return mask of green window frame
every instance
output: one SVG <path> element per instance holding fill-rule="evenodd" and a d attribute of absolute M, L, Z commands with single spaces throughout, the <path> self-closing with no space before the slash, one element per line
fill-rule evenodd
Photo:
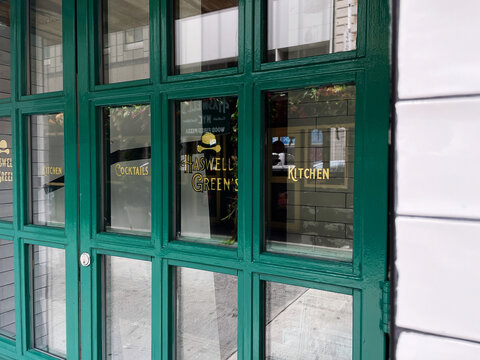
<path fill-rule="evenodd" d="M 63 91 L 27 96 L 28 42 L 28 1 L 11 0 L 11 98 L 0 100 L 0 116 L 9 116 L 12 122 L 14 219 L 12 223 L 0 222 L 0 238 L 14 242 L 16 340 L 0 337 L 0 355 L 17 359 L 55 359 L 51 356 L 32 348 L 30 269 L 29 245 L 38 245 L 64 249 L 66 258 L 67 359 L 81 359 L 102 359 L 102 255 L 112 255 L 152 262 L 152 359 L 171 359 L 174 353 L 174 267 L 186 267 L 238 276 L 238 359 L 263 359 L 264 280 L 353 295 L 353 359 L 384 359 L 387 355 L 387 344 L 383 286 L 387 281 L 388 133 L 389 129 L 390 67 L 389 61 L 390 23 L 390 2 L 383 0 L 358 0 L 358 34 L 356 50 L 271 63 L 261 62 L 265 41 L 265 10 L 263 1 L 239 0 L 239 36 L 238 67 L 192 74 L 172 75 L 172 0 L 150 1 L 150 79 L 100 85 L 101 51 L 99 36 L 99 0 L 63 1 Z M 354 247 L 352 263 L 263 252 L 263 220 L 264 161 L 264 130 L 263 95 L 265 91 L 291 89 L 354 82 L 356 86 Z M 238 245 L 236 249 L 175 240 L 173 195 L 175 184 L 173 101 L 230 95 L 239 96 L 239 184 Z M 99 110 L 102 106 L 149 104 L 151 113 L 151 203 L 152 223 L 150 236 L 135 236 L 102 231 L 101 212 L 102 171 L 100 117 Z M 64 112 L 65 196 L 65 228 L 53 228 L 29 224 L 29 143 L 28 116 L 38 114 L 48 114 Z M 93 260 L 88 267 L 79 267 L 79 255 L 88 252 Z"/>

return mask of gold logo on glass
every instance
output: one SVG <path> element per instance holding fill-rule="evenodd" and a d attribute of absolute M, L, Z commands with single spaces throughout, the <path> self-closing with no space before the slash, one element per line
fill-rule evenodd
<path fill-rule="evenodd" d="M 4 153 L 8 155 L 10 154 L 10 150 L 6 147 L 8 147 L 8 145 L 6 141 L 7 140 L 1 140 L 0 143 L 0 153 Z"/>
<path fill-rule="evenodd" d="M 209 132 L 207 132 L 202 135 L 201 140 L 203 145 L 205 145 L 206 146 L 199 145 L 197 146 L 197 150 L 200 154 L 201 153 L 206 150 L 214 150 L 218 154 L 221 150 L 221 146 L 216 144 L 216 140 L 215 135 Z"/>

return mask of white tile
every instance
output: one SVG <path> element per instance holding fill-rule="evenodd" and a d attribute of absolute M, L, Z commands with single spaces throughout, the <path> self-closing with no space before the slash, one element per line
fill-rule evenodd
<path fill-rule="evenodd" d="M 401 217 L 396 218 L 396 238 L 397 254 L 396 265 L 398 277 L 396 307 L 396 325 L 401 327 L 471 340 L 480 341 L 480 310 L 479 306 L 480 292 L 479 272 L 480 268 L 479 256 L 480 252 L 480 222 L 439 220 Z"/>
<path fill-rule="evenodd" d="M 396 135 L 397 177 L 396 209 L 398 214 L 452 217 L 480 218 L 480 164 L 479 160 L 480 148 L 480 97 L 421 101 L 406 101 L 397 104 L 397 131 Z"/>
<path fill-rule="evenodd" d="M 480 14 L 480 0 L 463 0 L 457 3 L 450 0 L 400 0 L 398 53 L 399 93 L 400 98 L 413 98 L 443 95 L 480 93 L 480 46 L 478 42 L 478 14 Z"/>
<path fill-rule="evenodd" d="M 400 334 L 396 350 L 396 359 L 401 360 L 476 360 L 480 359 L 480 344 L 438 337 L 407 332 L 404 332 Z"/>

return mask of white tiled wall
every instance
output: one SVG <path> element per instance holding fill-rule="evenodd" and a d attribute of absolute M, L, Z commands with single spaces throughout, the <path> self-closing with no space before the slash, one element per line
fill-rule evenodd
<path fill-rule="evenodd" d="M 398 100 L 396 104 L 396 262 L 396 311 L 395 326 L 399 335 L 395 350 L 396 360 L 421 360 L 480 359 L 480 260 L 480 80 L 480 47 L 475 40 L 479 33 L 477 17 L 480 12 L 480 0 L 464 0 L 456 3 L 449 0 L 396 0 L 399 6 L 398 51 Z"/>

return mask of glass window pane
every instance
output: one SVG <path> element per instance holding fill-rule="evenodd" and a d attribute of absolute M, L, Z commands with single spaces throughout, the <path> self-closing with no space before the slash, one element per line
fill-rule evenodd
<path fill-rule="evenodd" d="M 7 221 L 11 222 L 13 219 L 13 163 L 12 142 L 11 119 L 8 117 L 0 117 L 0 221 Z"/>
<path fill-rule="evenodd" d="M 286 91 L 266 92 L 266 155 L 265 222 L 266 250 L 315 257 L 332 257 L 342 260 L 351 260 L 353 243 L 353 186 L 355 103 L 355 85 L 333 85 Z"/>
<path fill-rule="evenodd" d="M 10 57 L 11 53 L 10 46 L 10 0 L 0 0 L 0 98 L 9 98 L 11 95 L 11 87 L 10 62 Z"/>
<path fill-rule="evenodd" d="M 267 45 L 265 60 L 271 62 L 348 51 L 356 49 L 357 26 L 357 0 L 266 0 L 268 17 L 267 26 Z"/>
<path fill-rule="evenodd" d="M 0 240 L 0 335 L 6 336 L 11 338 L 15 338 L 15 333 L 16 329 L 15 322 L 15 309 L 14 286 L 14 251 L 13 242 L 1 239 Z"/>
<path fill-rule="evenodd" d="M 105 331 L 105 348 L 104 359 L 131 359 L 142 360 L 151 358 L 151 263 L 147 261 L 136 260 L 118 257 L 105 256 L 104 274 L 105 284 L 105 301 L 104 305 Z"/>
<path fill-rule="evenodd" d="M 272 282 L 266 282 L 265 287 L 266 296 L 265 321 L 265 359 L 272 360 L 315 360 L 319 359 L 326 360 L 352 360 L 352 335 L 353 329 L 352 296 Z"/>
<path fill-rule="evenodd" d="M 30 117 L 30 130 L 31 134 L 30 149 L 31 175 L 31 220 L 33 224 L 60 227 L 64 227 L 65 221 L 64 152 L 64 113 L 41 115 L 35 115 Z"/>
<path fill-rule="evenodd" d="M 65 254 L 64 250 L 35 245 L 31 246 L 33 254 L 32 279 L 33 300 L 32 304 L 33 338 L 33 344 L 35 348 L 63 358 L 66 358 L 66 317 Z"/>
<path fill-rule="evenodd" d="M 62 0 L 29 0 L 29 51 L 30 61 L 29 78 L 30 94 L 37 94 L 63 90 L 63 59 L 62 36 Z"/>
<path fill-rule="evenodd" d="M 103 26 L 103 84 L 150 78 L 150 59 L 149 8 L 149 0 L 143 0 L 131 1 L 123 0 L 103 0 L 102 4 Z"/>
<path fill-rule="evenodd" d="M 176 0 L 174 4 L 174 23 L 175 45 L 174 57 L 175 65 L 174 70 L 175 74 L 181 74 L 236 67 L 238 63 L 238 0 Z"/>
<path fill-rule="evenodd" d="M 238 317 L 237 294 L 237 277 L 235 276 L 186 268 L 176 268 L 176 360 L 237 360 L 237 321 Z"/>
<path fill-rule="evenodd" d="M 177 216 L 176 220 L 177 238 L 183 240 L 198 241 L 220 245 L 237 246 L 238 194 L 238 109 L 237 96 L 176 102 L 176 108 L 177 178 L 176 189 Z"/>
<path fill-rule="evenodd" d="M 104 230 L 122 233 L 141 234 L 148 234 L 151 230 L 151 168 L 150 105 L 130 105 L 129 106 L 107 107 L 103 108 L 104 155 Z"/>

